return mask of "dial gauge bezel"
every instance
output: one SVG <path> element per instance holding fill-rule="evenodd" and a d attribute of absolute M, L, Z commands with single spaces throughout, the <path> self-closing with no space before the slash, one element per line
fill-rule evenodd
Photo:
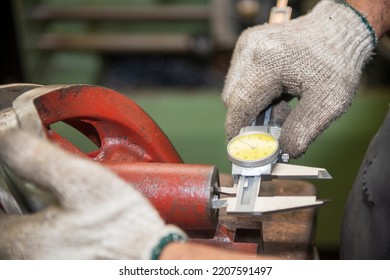
<path fill-rule="evenodd" d="M 231 162 L 239 166 L 246 167 L 257 167 L 262 166 L 275 161 L 280 153 L 278 140 L 269 133 L 261 131 L 250 131 L 238 135 L 231 139 L 228 144 L 227 147 L 228 156 Z M 252 138 L 256 135 L 259 135 L 263 138 Z M 248 156 L 251 151 L 257 155 L 252 155 Z M 237 151 L 242 152 L 241 156 L 237 154 Z M 246 146 L 249 146 L 250 148 L 249 152 Z M 268 148 L 263 146 L 268 145 Z M 269 149 L 265 151 L 264 149 Z M 251 147 L 253 144 L 253 148 Z"/>

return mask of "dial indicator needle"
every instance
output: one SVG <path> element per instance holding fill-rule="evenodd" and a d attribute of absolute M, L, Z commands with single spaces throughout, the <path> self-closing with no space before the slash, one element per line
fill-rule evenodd
<path fill-rule="evenodd" d="M 250 147 L 251 149 L 255 149 L 255 146 L 252 145 L 245 141 L 241 139 L 239 140 L 244 143 Z"/>

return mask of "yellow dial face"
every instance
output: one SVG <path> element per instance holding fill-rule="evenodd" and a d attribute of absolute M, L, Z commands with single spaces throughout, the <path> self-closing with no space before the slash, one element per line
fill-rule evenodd
<path fill-rule="evenodd" d="M 268 163 L 267 159 L 274 160 L 277 156 L 279 152 L 278 149 L 279 148 L 278 141 L 271 135 L 265 132 L 252 132 L 245 134 L 239 135 L 233 138 L 228 144 L 227 148 L 229 157 L 234 163 L 238 164 L 243 163 L 247 165 L 252 163 L 256 166 L 263 164 Z"/>

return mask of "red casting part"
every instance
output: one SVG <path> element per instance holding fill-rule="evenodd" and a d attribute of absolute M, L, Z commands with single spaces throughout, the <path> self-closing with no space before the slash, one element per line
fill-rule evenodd
<path fill-rule="evenodd" d="M 219 186 L 219 178 L 215 166 L 183 164 L 180 157 L 166 136 L 150 117 L 134 102 L 122 95 L 114 91 L 103 87 L 84 85 L 73 85 L 54 89 L 49 87 L 41 87 L 34 90 L 39 93 L 33 101 L 49 138 L 58 143 L 67 150 L 80 155 L 89 157 L 106 165 L 120 176 L 140 190 L 152 203 L 166 222 L 178 225 L 185 230 L 215 231 L 218 211 L 212 209 L 211 202 L 215 188 Z M 61 120 L 75 128 L 85 135 L 100 148 L 87 156 L 69 141 L 52 130 L 49 126 Z"/>
<path fill-rule="evenodd" d="M 181 163 L 182 160 L 166 136 L 150 117 L 134 102 L 122 95 L 110 89 L 97 86 L 81 85 L 73 85 L 54 90 L 50 90 L 44 95 L 33 100 L 43 123 L 47 130 L 49 138 L 60 144 L 66 149 L 79 154 L 84 154 L 70 142 L 50 129 L 50 125 L 60 121 L 65 122 L 77 129 L 94 142 L 100 148 L 89 156 L 103 163 L 122 162 L 158 162 Z M 39 91 L 46 91 L 45 87 L 40 87 Z"/>
<path fill-rule="evenodd" d="M 189 164 L 157 163 L 120 163 L 115 165 L 111 164 L 110 167 L 127 181 L 131 182 L 149 199 L 156 209 L 158 209 L 162 218 L 172 224 L 176 224 L 187 231 L 208 231 L 213 234 L 215 230 L 218 219 L 218 211 L 211 208 L 211 203 L 214 196 L 214 190 L 219 186 L 219 175 L 216 167 L 207 165 Z"/>

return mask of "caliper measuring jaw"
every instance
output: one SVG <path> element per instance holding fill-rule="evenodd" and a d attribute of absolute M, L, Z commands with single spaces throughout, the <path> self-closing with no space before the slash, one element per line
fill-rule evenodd
<path fill-rule="evenodd" d="M 220 194 L 227 196 L 216 200 L 212 203 L 214 208 L 226 208 L 226 214 L 239 215 L 254 216 L 278 212 L 295 210 L 320 206 L 328 201 L 322 200 L 317 200 L 316 196 L 259 196 L 262 180 L 283 179 L 330 179 L 332 178 L 326 169 L 288 164 L 283 162 L 288 161 L 288 156 L 280 151 L 278 139 L 280 134 L 280 127 L 274 126 L 268 126 L 268 122 L 271 110 L 267 110 L 266 115 L 266 119 L 263 126 L 248 126 L 242 128 L 239 135 L 235 137 L 229 142 L 227 147 L 229 159 L 232 161 L 232 174 L 234 181 L 233 187 L 220 187 Z"/>
<path fill-rule="evenodd" d="M 260 215 L 271 213 L 296 210 L 306 208 L 322 206 L 327 200 L 317 200 L 316 196 L 259 196 L 261 182 L 263 178 L 267 180 L 274 178 L 283 179 L 332 179 L 331 175 L 326 170 L 322 168 L 309 167 L 289 164 L 275 163 L 270 174 L 262 173 L 257 173 L 257 175 L 234 175 L 234 187 L 220 187 L 220 193 L 227 195 L 234 195 L 234 197 L 226 197 L 215 201 L 213 205 L 217 208 L 221 208 L 226 207 L 227 214 Z M 251 174 L 257 172 L 248 168 L 242 173 Z M 233 170 L 238 168 L 233 165 Z"/>

